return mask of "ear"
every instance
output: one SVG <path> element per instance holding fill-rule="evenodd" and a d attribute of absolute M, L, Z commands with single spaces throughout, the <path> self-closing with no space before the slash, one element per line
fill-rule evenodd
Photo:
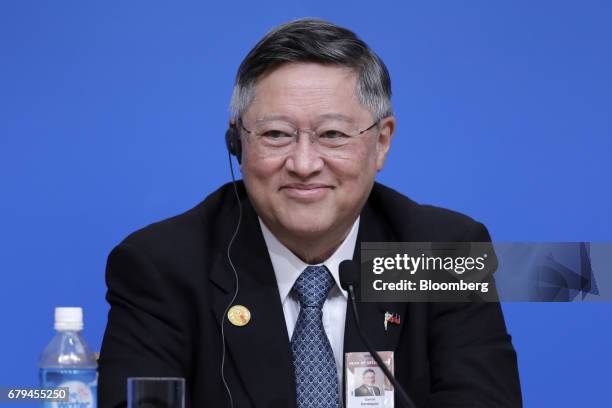
<path fill-rule="evenodd" d="M 378 135 L 376 143 L 376 170 L 380 171 L 382 168 L 386 159 L 387 154 L 390 148 L 392 138 L 394 133 L 396 122 L 394 116 L 390 116 L 381 120 L 378 130 Z"/>

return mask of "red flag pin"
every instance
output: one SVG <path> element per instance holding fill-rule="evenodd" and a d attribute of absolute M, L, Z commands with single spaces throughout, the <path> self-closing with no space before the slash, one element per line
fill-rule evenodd
<path fill-rule="evenodd" d="M 387 331 L 388 325 L 390 323 L 399 325 L 401 321 L 400 318 L 400 314 L 396 313 L 385 312 L 384 319 L 384 323 L 385 331 Z"/>

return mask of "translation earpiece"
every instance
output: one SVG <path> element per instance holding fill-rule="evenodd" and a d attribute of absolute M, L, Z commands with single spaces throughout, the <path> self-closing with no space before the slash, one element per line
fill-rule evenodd
<path fill-rule="evenodd" d="M 242 149 L 239 132 L 236 126 L 235 118 L 231 118 L 229 122 L 229 126 L 226 132 L 225 137 L 226 145 L 228 150 L 230 154 L 234 155 L 237 159 L 238 163 L 241 164 L 241 157 Z"/>

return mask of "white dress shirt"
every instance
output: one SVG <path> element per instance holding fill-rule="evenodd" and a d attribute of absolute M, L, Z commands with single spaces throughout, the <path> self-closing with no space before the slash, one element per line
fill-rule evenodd
<path fill-rule="evenodd" d="M 341 289 L 339 277 L 339 265 L 343 260 L 352 259 L 356 243 L 359 221 L 358 217 L 344 241 L 330 257 L 322 263 L 316 265 L 325 265 L 333 277 L 336 284 L 330 291 L 322 309 L 323 326 L 332 348 L 337 367 L 340 390 L 342 390 L 343 349 L 347 299 L 347 292 Z M 288 333 L 290 340 L 293 333 L 300 309 L 300 302 L 291 290 L 296 280 L 306 267 L 311 266 L 302 261 L 277 239 L 261 220 L 259 219 L 265 242 L 269 253 L 276 278 Z"/>

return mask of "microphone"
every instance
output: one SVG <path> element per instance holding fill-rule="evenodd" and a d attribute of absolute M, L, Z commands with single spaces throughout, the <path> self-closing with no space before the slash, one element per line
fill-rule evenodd
<path fill-rule="evenodd" d="M 378 353 L 373 347 L 362 329 L 356 304 L 355 292 L 360 283 L 359 270 L 356 264 L 351 260 L 343 260 L 339 266 L 339 275 L 341 287 L 348 292 L 350 301 L 352 306 L 353 314 L 356 326 L 361 339 L 372 356 L 385 375 L 393 385 L 398 392 L 406 407 L 411 408 L 416 408 L 416 406 L 403 388 L 383 362 Z"/>

